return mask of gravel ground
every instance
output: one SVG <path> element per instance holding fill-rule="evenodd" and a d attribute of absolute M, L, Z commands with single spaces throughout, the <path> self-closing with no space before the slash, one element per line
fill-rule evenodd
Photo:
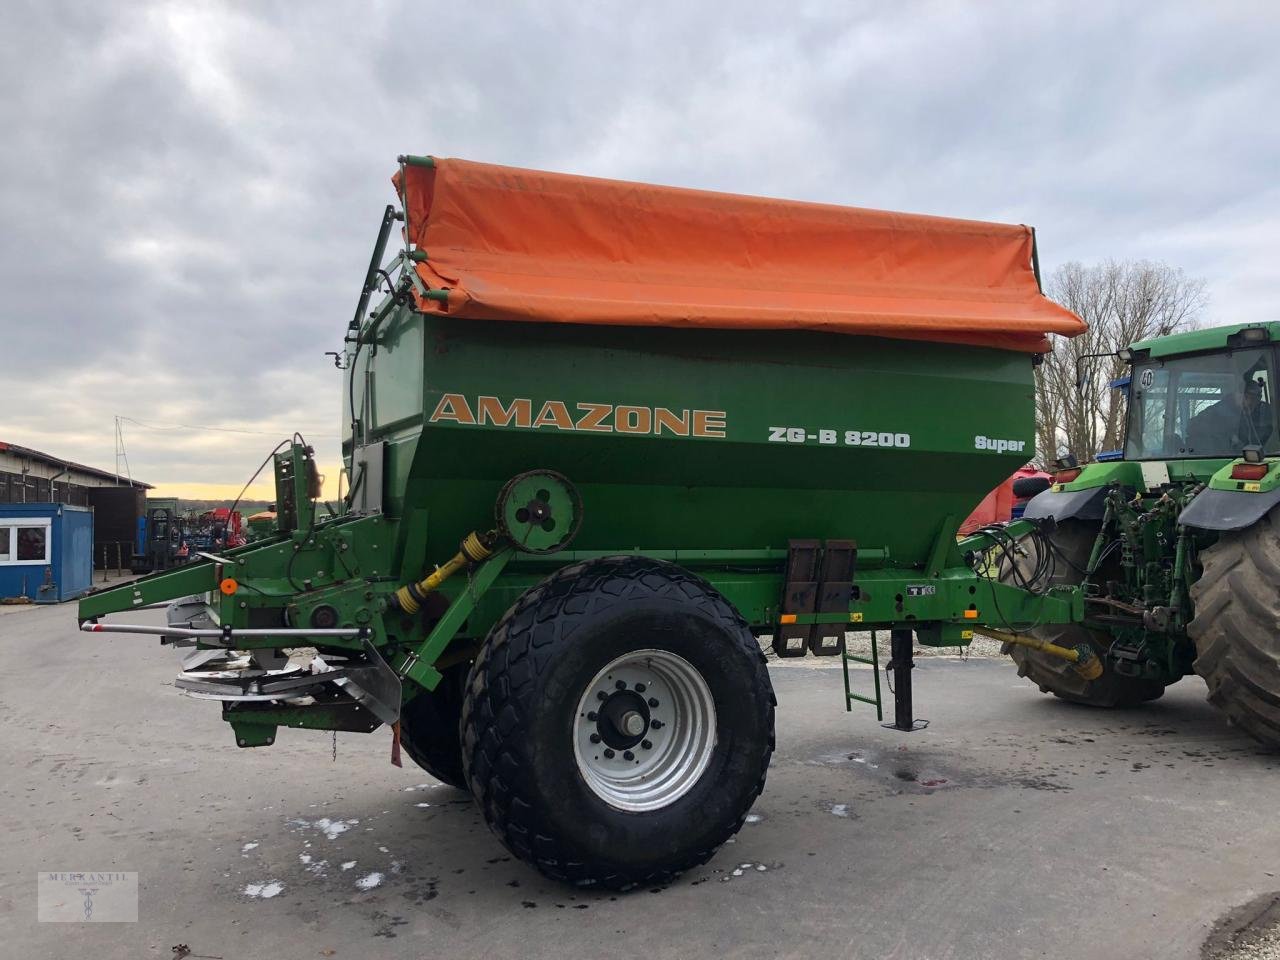
<path fill-rule="evenodd" d="M 1270 893 L 1262 896 L 1227 915 L 1217 926 L 1206 942 L 1202 954 L 1204 960 L 1280 960 L 1280 894 Z"/>
<path fill-rule="evenodd" d="M 1280 960 L 1280 931 L 1273 925 L 1270 929 L 1262 931 L 1252 931 L 1241 935 L 1239 939 L 1222 951 L 1209 955 L 1215 960 Z"/>

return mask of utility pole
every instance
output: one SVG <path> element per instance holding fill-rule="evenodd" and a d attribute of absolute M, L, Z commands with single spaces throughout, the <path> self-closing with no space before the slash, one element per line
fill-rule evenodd
<path fill-rule="evenodd" d="M 115 464 L 116 484 L 120 485 L 120 467 L 122 460 L 131 487 L 133 483 L 123 436 L 121 417 L 117 414 L 114 418 L 115 428 Z"/>

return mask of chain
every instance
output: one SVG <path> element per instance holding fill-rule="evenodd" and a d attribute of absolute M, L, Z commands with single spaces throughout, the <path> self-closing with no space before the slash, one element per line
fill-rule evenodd
<path fill-rule="evenodd" d="M 332 733 L 332 762 L 336 763 L 337 755 L 337 732 L 335 729 Z"/>

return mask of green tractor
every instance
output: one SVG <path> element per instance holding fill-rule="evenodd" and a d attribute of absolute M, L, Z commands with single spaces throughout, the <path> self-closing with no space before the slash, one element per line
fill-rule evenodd
<path fill-rule="evenodd" d="M 1087 615 L 1082 623 L 1037 626 L 1034 635 L 1057 644 L 1089 643 L 1104 664 L 1101 676 L 1087 681 L 1062 660 L 1023 645 L 1008 648 L 1021 674 L 1062 699 L 1098 706 L 1128 706 L 1158 698 L 1168 685 L 1193 672 L 1206 679 L 1210 701 L 1226 713 L 1228 720 L 1268 746 L 1280 746 L 1280 520 L 1274 509 L 1280 501 L 1280 440 L 1273 401 L 1280 323 L 1236 325 L 1177 334 L 1135 343 L 1117 354 L 1130 371 L 1111 385 L 1129 393 L 1124 447 L 1081 467 L 1071 457 L 1060 461 L 1051 486 L 1028 503 L 1025 517 L 1055 519 L 1049 558 L 1027 548 L 1001 571 L 1003 579 L 1014 584 L 1045 562 L 1053 565 L 1052 582 L 1083 587 Z"/>

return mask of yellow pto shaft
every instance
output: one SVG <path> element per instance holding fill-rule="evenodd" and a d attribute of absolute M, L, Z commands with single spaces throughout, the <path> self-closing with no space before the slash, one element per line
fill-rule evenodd
<path fill-rule="evenodd" d="M 399 588 L 394 595 L 398 606 L 406 613 L 411 614 L 417 613 L 426 595 L 434 591 L 447 579 L 458 570 L 471 563 L 478 563 L 492 556 L 492 549 L 473 531 L 464 538 L 456 555 L 424 579 Z"/>
<path fill-rule="evenodd" d="M 1072 647 L 1065 647 L 1025 634 L 1012 633 L 984 627 L 981 632 L 985 635 L 1007 644 L 1022 646 L 1064 659 L 1072 663 L 1075 671 L 1085 680 L 1094 680 L 1101 676 L 1104 668 L 1101 660 L 1087 643 L 1082 643 Z"/>

